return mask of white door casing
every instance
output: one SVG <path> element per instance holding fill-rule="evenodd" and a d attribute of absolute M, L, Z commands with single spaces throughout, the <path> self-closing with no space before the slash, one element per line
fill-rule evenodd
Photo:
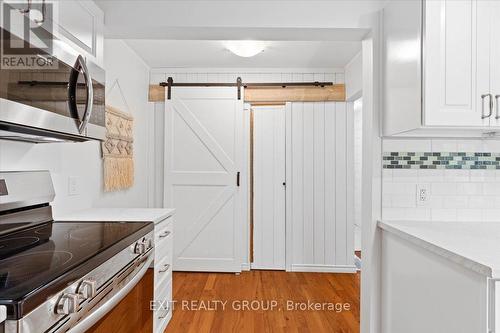
<path fill-rule="evenodd" d="M 165 101 L 165 173 L 164 207 L 176 207 L 176 238 L 174 244 L 174 258 L 173 269 L 177 271 L 199 271 L 240 272 L 244 250 L 243 233 L 246 218 L 242 192 L 247 190 L 236 185 L 237 173 L 242 171 L 243 137 L 243 101 L 237 99 L 236 89 L 229 87 L 174 87 L 172 91 L 172 99 Z"/>
<path fill-rule="evenodd" d="M 253 199 L 253 208 L 254 212 L 253 219 L 253 245 L 254 253 L 252 265 L 252 269 L 285 269 L 285 236 L 286 232 L 285 221 L 285 188 L 284 183 L 286 179 L 285 170 L 285 105 L 279 106 L 256 107 L 252 108 L 253 116 Z"/>
<path fill-rule="evenodd" d="M 490 1 L 491 7 L 490 8 L 492 28 L 491 29 L 491 54 L 490 58 L 491 64 L 491 68 L 490 72 L 491 76 L 491 92 L 495 100 L 495 109 L 491 118 L 491 126 L 500 127 L 500 1 Z"/>

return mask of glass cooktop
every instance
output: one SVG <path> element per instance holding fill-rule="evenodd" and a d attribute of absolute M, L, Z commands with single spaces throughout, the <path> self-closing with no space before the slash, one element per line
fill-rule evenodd
<path fill-rule="evenodd" d="M 22 313 L 26 313 L 44 301 L 47 297 L 56 293 L 71 279 L 76 277 L 71 274 L 76 268 L 80 273 L 83 269 L 87 273 L 127 247 L 142 236 L 153 230 L 153 223 L 143 222 L 51 222 L 0 237 L 0 305 L 7 305 L 9 316 L 22 317 Z"/>

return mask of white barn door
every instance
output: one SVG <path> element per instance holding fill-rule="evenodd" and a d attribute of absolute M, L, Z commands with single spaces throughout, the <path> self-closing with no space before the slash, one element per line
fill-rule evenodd
<path fill-rule="evenodd" d="M 252 265 L 252 269 L 285 269 L 285 188 L 284 183 L 286 179 L 285 170 L 285 105 L 272 107 L 258 107 L 252 108 L 253 114 L 253 164 L 254 168 L 253 179 L 253 195 L 254 199 L 253 208 L 253 242 L 254 253 Z"/>
<path fill-rule="evenodd" d="M 165 174 L 164 207 L 176 207 L 175 225 L 174 258 L 173 269 L 179 271 L 197 271 L 240 272 L 244 249 L 243 230 L 246 217 L 243 213 L 247 204 L 241 202 L 242 194 L 246 189 L 237 186 L 238 172 L 242 172 L 243 136 L 243 101 L 237 99 L 237 92 L 235 88 L 227 87 L 177 87 L 172 89 L 172 99 L 165 102 Z"/>

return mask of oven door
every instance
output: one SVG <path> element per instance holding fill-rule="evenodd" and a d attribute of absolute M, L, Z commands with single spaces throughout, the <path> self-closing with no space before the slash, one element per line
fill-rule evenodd
<path fill-rule="evenodd" d="M 89 65 L 84 58 L 62 42 L 47 34 L 46 38 L 51 39 L 52 48 L 50 54 L 29 44 L 32 55 L 18 54 L 6 59 L 4 54 L 0 68 L 0 110 L 0 138 L 9 139 L 16 139 L 18 132 L 35 137 L 39 136 L 65 140 L 82 141 L 90 139 L 103 140 L 105 136 L 104 119 L 104 71 L 93 65 Z M 19 42 L 27 43 L 5 29 L 0 30 L 3 45 Z M 92 73 L 96 76 L 94 80 Z"/>
<path fill-rule="evenodd" d="M 98 293 L 92 301 L 78 312 L 78 316 L 72 318 L 62 325 L 49 331 L 51 333 L 81 333 L 97 331 L 101 331 L 94 326 L 107 315 L 111 313 L 118 304 L 129 294 L 145 275 L 153 261 L 154 257 L 154 250 L 150 250 L 146 254 L 136 259 L 134 263 L 121 271 L 106 285 L 98 289 Z M 133 311 L 143 311 L 143 308 L 134 307 Z M 150 318 L 152 323 L 152 314 L 149 313 Z M 150 295 L 152 301 L 152 289 Z"/>

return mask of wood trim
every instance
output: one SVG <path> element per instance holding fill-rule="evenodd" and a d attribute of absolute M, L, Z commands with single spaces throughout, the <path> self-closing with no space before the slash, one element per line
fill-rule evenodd
<path fill-rule="evenodd" d="M 345 84 L 334 84 L 334 85 L 322 87 L 309 86 L 299 87 L 274 87 L 264 86 L 258 87 L 252 86 L 244 89 L 244 102 L 253 104 L 262 103 L 268 105 L 271 103 L 277 103 L 282 104 L 286 102 L 305 102 L 328 101 L 345 102 Z M 165 87 L 157 85 L 149 85 L 149 91 L 148 98 L 150 102 L 163 102 L 165 99 Z"/>
<path fill-rule="evenodd" d="M 164 102 L 165 100 L 165 92 L 166 88 L 162 86 L 156 85 L 149 85 L 149 89 L 148 100 L 150 102 Z"/>
<path fill-rule="evenodd" d="M 269 107 L 278 106 L 285 106 L 286 104 L 286 102 L 254 102 L 250 104 L 252 105 L 250 106 L 255 107 L 264 107 L 271 106 Z"/>
<path fill-rule="evenodd" d="M 319 87 L 310 86 L 306 87 L 274 87 L 270 88 L 265 86 L 261 87 L 250 87 L 244 90 L 244 99 L 246 103 L 279 102 L 299 102 L 334 101 L 340 102 L 345 101 L 345 84 L 335 84 L 331 86 Z"/>
<path fill-rule="evenodd" d="M 254 112 L 252 108 L 250 110 L 250 171 L 250 229 L 250 260 L 251 265 L 254 260 Z"/>

